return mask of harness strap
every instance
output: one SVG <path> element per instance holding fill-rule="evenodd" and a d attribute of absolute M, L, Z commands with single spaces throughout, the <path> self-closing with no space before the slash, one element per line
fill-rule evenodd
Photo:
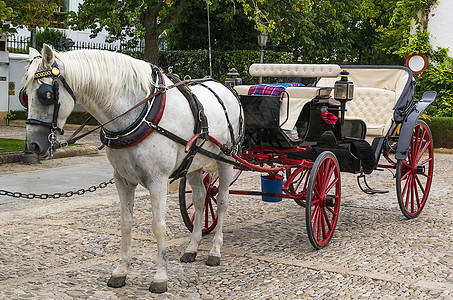
<path fill-rule="evenodd" d="M 178 90 L 182 93 L 188 102 L 193 115 L 195 121 L 194 132 L 195 135 L 200 133 L 202 138 L 206 140 L 209 138 L 208 126 L 208 122 L 206 117 L 204 113 L 204 109 L 202 103 L 198 99 L 196 95 L 191 91 L 187 84 L 177 86 Z M 166 74 L 169 79 L 175 84 L 181 82 L 180 78 L 175 74 Z"/>
<path fill-rule="evenodd" d="M 223 101 L 218 95 L 218 94 L 213 91 L 210 87 L 202 83 L 198 83 L 202 86 L 207 89 L 215 96 L 219 103 L 222 107 L 224 111 L 225 116 L 227 123 L 228 128 L 230 135 L 231 141 L 234 147 L 235 146 L 241 141 L 236 141 L 236 140 L 234 136 L 234 131 L 229 117 L 228 112 L 225 105 Z"/>

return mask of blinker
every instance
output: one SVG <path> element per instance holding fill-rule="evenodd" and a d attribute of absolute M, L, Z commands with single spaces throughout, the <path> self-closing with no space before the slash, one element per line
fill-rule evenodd
<path fill-rule="evenodd" d="M 42 84 L 38 89 L 37 94 L 38 92 L 38 98 L 41 104 L 45 106 L 48 106 L 56 103 L 56 102 L 53 96 L 53 86 L 48 84 Z"/>

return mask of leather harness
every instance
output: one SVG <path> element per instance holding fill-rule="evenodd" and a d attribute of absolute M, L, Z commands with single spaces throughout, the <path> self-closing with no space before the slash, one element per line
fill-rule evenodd
<path fill-rule="evenodd" d="M 214 159 L 238 166 L 248 163 L 244 161 L 240 163 L 229 159 L 201 148 L 205 142 L 209 140 L 215 143 L 225 155 L 233 156 L 236 160 L 240 159 L 236 155 L 243 138 L 243 121 L 242 114 L 240 114 L 240 130 L 236 139 L 229 118 L 225 105 L 219 96 L 203 82 L 214 80 L 211 78 L 193 79 L 181 81 L 176 74 L 167 74 L 174 84 L 166 87 L 163 73 L 157 66 L 151 65 L 153 80 L 156 84 L 152 87 L 152 94 L 123 113 L 107 122 L 79 136 L 74 136 L 83 128 L 84 124 L 65 142 L 58 144 L 54 132 L 58 131 L 63 135 L 63 130 L 57 127 L 56 122 L 60 105 L 58 91 L 58 80 L 62 83 L 73 99 L 76 101 L 74 94 L 64 78 L 59 72 L 58 66 L 55 62 L 51 70 L 35 73 L 34 80 L 50 76 L 54 78 L 51 88 L 47 87 L 42 94 L 49 99 L 49 103 L 54 105 L 53 121 L 48 123 L 39 120 L 27 119 L 27 124 L 47 126 L 51 128 L 51 134 L 56 139 L 51 146 L 52 150 L 70 144 L 100 128 L 100 134 L 101 142 L 106 146 L 116 149 L 128 148 L 138 144 L 155 130 L 170 139 L 186 147 L 187 154 L 180 166 L 169 176 L 175 180 L 186 175 L 196 153 L 199 153 Z M 187 99 L 195 121 L 194 136 L 188 141 L 183 139 L 158 125 L 164 112 L 166 100 L 166 90 L 176 87 Z M 203 106 L 194 93 L 190 89 L 188 85 L 199 84 L 210 91 L 216 98 L 223 108 L 228 125 L 232 146 L 223 145 L 209 135 L 207 118 L 204 113 Z M 138 118 L 125 129 L 115 132 L 105 129 L 105 125 L 115 120 L 142 105 L 143 108 Z M 200 145 L 196 145 L 199 138 L 203 139 Z"/>
<path fill-rule="evenodd" d="M 136 121 L 123 130 L 113 132 L 102 127 L 100 131 L 100 139 L 103 144 L 111 148 L 118 149 L 131 147 L 139 143 L 153 132 L 154 130 L 150 124 L 158 124 L 163 114 L 166 98 L 166 93 L 159 93 L 152 97 L 148 97 L 140 114 Z M 163 75 L 156 66 L 152 66 L 153 71 L 153 79 L 156 84 L 152 89 L 153 92 L 157 90 L 160 82 L 162 86 L 165 86 Z"/>

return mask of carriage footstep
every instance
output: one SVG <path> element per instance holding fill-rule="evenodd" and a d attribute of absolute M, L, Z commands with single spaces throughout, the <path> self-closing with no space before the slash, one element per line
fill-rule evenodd
<path fill-rule="evenodd" d="M 112 276 L 108 281 L 107 283 L 108 287 L 117 288 L 123 287 L 125 285 L 126 277 L 127 276 L 114 277 Z"/>
<path fill-rule="evenodd" d="M 194 262 L 197 255 L 197 253 L 184 253 L 182 257 L 180 258 L 180 262 L 186 262 L 184 263 Z"/>
<path fill-rule="evenodd" d="M 162 281 L 164 282 L 152 282 L 149 287 L 149 291 L 153 293 L 163 293 L 167 291 L 167 281 Z"/>
<path fill-rule="evenodd" d="M 372 189 L 368 184 L 366 180 L 366 178 L 364 174 L 361 174 L 357 176 L 357 182 L 359 187 L 364 193 L 372 195 L 373 194 L 382 194 L 390 192 L 387 190 L 380 190 Z M 360 184 L 360 179 L 363 178 L 363 182 L 366 188 L 363 188 L 361 182 Z"/>
<path fill-rule="evenodd" d="M 211 266 L 219 266 L 220 264 L 221 257 L 217 256 L 208 256 L 208 258 L 206 262 L 206 265 Z"/>

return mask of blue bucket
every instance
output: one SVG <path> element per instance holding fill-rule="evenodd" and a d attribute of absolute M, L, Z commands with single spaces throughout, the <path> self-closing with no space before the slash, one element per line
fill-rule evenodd
<path fill-rule="evenodd" d="M 282 192 L 283 180 L 283 176 L 279 175 L 273 175 L 269 176 L 261 176 L 261 188 L 263 193 L 268 193 L 281 194 Z M 277 202 L 282 201 L 282 198 L 262 195 L 262 200 L 268 202 Z"/>

